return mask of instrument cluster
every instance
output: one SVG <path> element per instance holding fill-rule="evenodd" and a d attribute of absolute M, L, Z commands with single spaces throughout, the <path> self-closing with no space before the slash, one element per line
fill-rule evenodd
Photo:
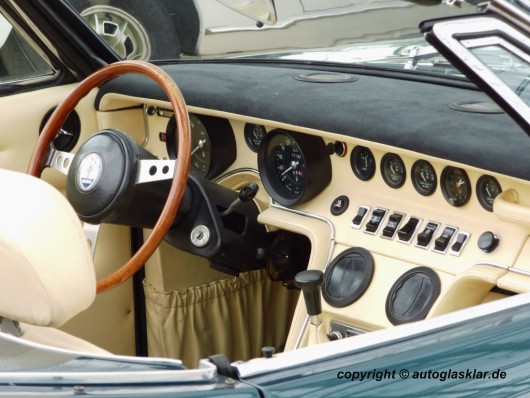
<path fill-rule="evenodd" d="M 420 195 L 429 196 L 435 193 L 439 184 L 443 196 L 449 205 L 456 207 L 461 207 L 468 203 L 472 196 L 472 185 L 465 169 L 449 166 L 445 167 L 442 171 L 439 180 L 435 169 L 427 160 L 419 159 L 412 165 L 410 172 L 411 184 Z M 386 153 L 379 162 L 381 177 L 388 186 L 394 189 L 402 187 L 407 182 L 407 169 L 401 157 L 394 153 Z M 368 181 L 376 175 L 377 163 L 371 150 L 363 146 L 355 146 L 352 151 L 350 157 L 351 168 L 355 176 L 363 181 Z M 483 175 L 478 180 L 475 188 L 478 201 L 485 210 L 492 212 L 495 197 L 501 193 L 502 189 L 499 183 L 493 176 Z"/>

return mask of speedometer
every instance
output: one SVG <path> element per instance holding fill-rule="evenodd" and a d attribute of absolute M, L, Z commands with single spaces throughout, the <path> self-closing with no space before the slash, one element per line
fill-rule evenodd
<path fill-rule="evenodd" d="M 291 205 L 304 202 L 312 198 L 322 191 L 331 181 L 331 162 L 324 141 L 319 137 L 280 130 L 276 130 L 267 134 L 264 138 L 258 154 L 258 166 L 265 187 L 270 196 L 279 203 L 285 205 Z"/>

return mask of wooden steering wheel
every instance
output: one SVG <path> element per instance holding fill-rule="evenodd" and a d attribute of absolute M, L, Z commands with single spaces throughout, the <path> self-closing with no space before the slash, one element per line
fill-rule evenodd
<path fill-rule="evenodd" d="M 183 96 L 175 83 L 168 74 L 155 65 L 141 61 L 122 61 L 105 66 L 83 80 L 57 107 L 47 122 L 33 151 L 27 173 L 40 178 L 42 171 L 47 167 L 51 167 L 50 152 L 54 152 L 54 159 L 57 159 L 57 153 L 62 154 L 66 158 L 72 159 L 74 155 L 57 151 L 51 144 L 70 113 L 75 107 L 91 90 L 109 80 L 120 75 L 130 73 L 138 73 L 149 77 L 161 87 L 167 96 L 174 110 L 177 127 L 178 148 L 170 190 L 162 211 L 150 235 L 136 253 L 123 265 L 107 276 L 97 280 L 97 292 L 99 293 L 112 289 L 130 278 L 150 257 L 161 243 L 172 224 L 184 193 L 190 166 L 191 138 L 189 116 Z"/>

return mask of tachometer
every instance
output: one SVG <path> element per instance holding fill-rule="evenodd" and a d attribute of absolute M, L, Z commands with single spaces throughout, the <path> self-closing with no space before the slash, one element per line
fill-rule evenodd
<path fill-rule="evenodd" d="M 441 184 L 442 192 L 447 202 L 451 205 L 457 207 L 462 206 L 468 202 L 471 196 L 471 185 L 466 172 L 462 169 L 448 166 L 442 171 L 441 180 Z"/>
<path fill-rule="evenodd" d="M 324 141 L 319 137 L 281 130 L 276 130 L 267 134 L 263 140 L 258 155 L 258 167 L 265 187 L 270 196 L 279 203 L 285 205 L 291 205 L 304 202 L 311 199 L 323 190 L 331 180 L 331 162 Z"/>

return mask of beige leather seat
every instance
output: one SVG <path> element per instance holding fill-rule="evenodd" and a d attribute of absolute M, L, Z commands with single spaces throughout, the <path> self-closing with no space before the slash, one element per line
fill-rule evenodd
<path fill-rule="evenodd" d="M 20 173 L 0 169 L 0 312 L 2 333 L 9 333 L 20 336 L 20 338 L 60 348 L 103 354 L 108 352 L 92 344 L 56 329 L 72 317 L 90 306 L 95 297 L 96 291 L 95 273 L 89 248 L 79 219 L 67 200 L 54 188 L 42 180 Z"/>

